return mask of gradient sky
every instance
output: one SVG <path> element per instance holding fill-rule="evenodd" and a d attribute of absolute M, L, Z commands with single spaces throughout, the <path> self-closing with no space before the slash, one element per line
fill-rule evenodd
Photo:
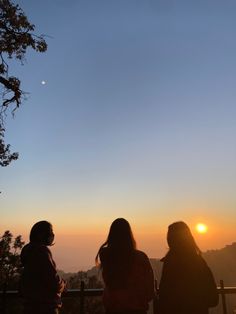
<path fill-rule="evenodd" d="M 196 1 L 170 0 L 72 0 L 33 1 L 20 0 L 19 4 L 36 27 L 36 33 L 47 35 L 48 51 L 41 55 L 29 50 L 25 66 L 13 62 L 9 72 L 22 78 L 22 90 L 29 92 L 26 100 L 14 118 L 8 117 L 6 140 L 12 145 L 12 150 L 20 152 L 20 158 L 8 167 L 0 169 L 0 200 L 1 212 L 0 231 L 10 229 L 15 235 L 22 234 L 26 242 L 31 226 L 40 219 L 48 220 L 55 226 L 56 244 L 52 250 L 59 268 L 66 270 L 85 269 L 94 265 L 94 257 L 100 244 L 105 240 L 111 222 L 118 217 L 125 217 L 130 221 L 139 247 L 151 257 L 161 257 L 166 251 L 166 231 L 169 224 L 177 220 L 184 220 L 190 225 L 202 250 L 220 248 L 236 240 L 236 84 L 236 1 L 200 0 Z M 208 233 L 201 235 L 195 234 L 194 227 L 199 221 L 208 224 Z"/>

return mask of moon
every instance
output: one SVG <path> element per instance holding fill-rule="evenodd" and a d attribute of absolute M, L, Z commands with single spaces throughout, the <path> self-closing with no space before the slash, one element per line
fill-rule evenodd
<path fill-rule="evenodd" d="M 46 83 L 45 79 L 44 81 L 43 79 L 41 82 L 42 85 L 45 85 Z"/>
<path fill-rule="evenodd" d="M 202 223 L 198 223 L 196 226 L 196 228 L 197 232 L 203 234 L 207 232 L 208 228 L 206 224 Z"/>

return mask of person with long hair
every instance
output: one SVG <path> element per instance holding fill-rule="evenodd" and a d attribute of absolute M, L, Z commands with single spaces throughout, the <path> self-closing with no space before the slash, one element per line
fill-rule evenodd
<path fill-rule="evenodd" d="M 38 221 L 32 228 L 30 234 L 30 242 L 23 247 L 21 254 L 21 260 L 23 267 L 23 272 L 21 280 L 21 291 L 24 301 L 24 314 L 57 314 L 58 310 L 61 306 L 61 294 L 65 287 L 65 282 L 57 275 L 56 265 L 52 257 L 51 251 L 47 247 L 53 245 L 54 237 L 53 228 L 50 222 L 44 221 Z"/>
<path fill-rule="evenodd" d="M 212 272 L 203 258 L 200 250 L 195 241 L 189 228 L 186 223 L 179 221 L 172 224 L 168 227 L 167 240 L 169 250 L 165 257 L 161 260 L 163 263 L 163 267 L 159 290 L 158 314 L 207 314 L 209 308 L 218 305 L 218 294 L 214 278 Z"/>
<path fill-rule="evenodd" d="M 148 309 L 148 303 L 153 298 L 154 290 L 154 278 L 152 269 L 147 255 L 143 252 L 136 249 L 136 243 L 133 236 L 131 228 L 127 220 L 123 218 L 117 218 L 111 225 L 106 242 L 101 246 L 96 257 L 96 264 L 99 264 L 99 258 L 103 278 L 105 285 L 103 297 L 104 306 L 106 310 L 106 314 L 146 314 Z"/>

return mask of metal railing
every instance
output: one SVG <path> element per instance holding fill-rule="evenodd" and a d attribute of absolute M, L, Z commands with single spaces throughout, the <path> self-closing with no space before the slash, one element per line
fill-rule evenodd
<path fill-rule="evenodd" d="M 97 297 L 102 296 L 103 292 L 103 289 L 85 289 L 85 285 L 83 281 L 81 283 L 80 289 L 70 289 L 63 293 L 62 296 L 64 298 L 71 297 L 80 299 L 79 308 L 79 314 L 84 314 L 85 312 L 85 307 L 84 309 L 85 301 L 84 303 L 85 297 Z M 232 294 L 236 294 L 236 287 L 226 287 L 225 288 L 224 283 L 222 279 L 220 282 L 220 287 L 217 288 L 221 300 L 222 306 L 222 314 L 228 314 L 228 312 L 226 302 L 226 295 Z M 0 291 L 0 295 L 2 306 L 2 308 L 1 313 L 4 314 L 6 310 L 7 304 L 7 299 L 17 298 L 21 298 L 18 291 Z M 157 290 L 157 295 L 158 293 L 158 288 Z"/>

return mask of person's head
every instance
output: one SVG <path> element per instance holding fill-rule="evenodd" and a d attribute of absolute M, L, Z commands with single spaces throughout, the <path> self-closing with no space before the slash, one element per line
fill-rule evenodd
<path fill-rule="evenodd" d="M 129 222 L 123 218 L 118 218 L 112 222 L 109 232 L 107 240 L 107 245 L 109 248 L 120 249 L 134 250 L 136 247 L 136 243 L 134 239 L 133 235 Z"/>
<path fill-rule="evenodd" d="M 39 244 L 49 246 L 53 245 L 54 237 L 53 229 L 51 223 L 50 223 L 46 221 L 40 221 L 33 225 L 33 226 L 30 233 L 30 242 L 35 244 Z"/>
<path fill-rule="evenodd" d="M 122 218 L 117 218 L 117 219 L 113 221 L 110 227 L 110 228 L 106 242 L 101 246 L 96 257 L 96 264 L 98 264 L 98 258 L 102 249 L 107 246 L 113 253 L 116 256 L 123 253 L 132 253 L 136 248 L 136 243 L 130 226 L 128 221 L 126 219 Z"/>
<path fill-rule="evenodd" d="M 170 251 L 181 252 L 192 252 L 198 254 L 202 253 L 201 252 L 196 244 L 191 232 L 190 229 L 186 223 L 182 221 L 178 221 L 173 223 L 168 227 L 167 240 Z"/>

